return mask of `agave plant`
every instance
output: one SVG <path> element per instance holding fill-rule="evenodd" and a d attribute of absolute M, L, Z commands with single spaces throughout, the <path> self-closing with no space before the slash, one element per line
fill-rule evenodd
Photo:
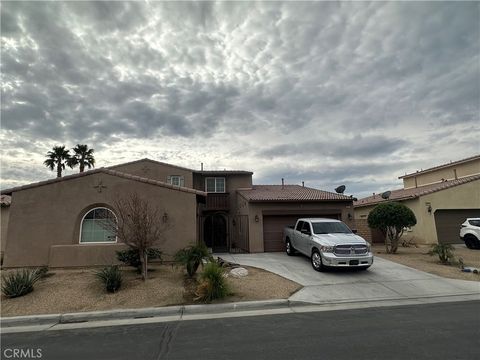
<path fill-rule="evenodd" d="M 34 285 L 38 280 L 42 278 L 44 274 L 38 269 L 25 269 L 12 272 L 2 276 L 2 292 L 6 297 L 11 298 L 19 297 L 28 294 L 34 290 Z"/>
<path fill-rule="evenodd" d="M 97 278 L 102 282 L 106 290 L 111 293 L 115 292 L 121 288 L 122 282 L 122 274 L 120 270 L 119 266 L 115 265 L 113 266 L 108 266 L 103 268 L 99 270 L 94 273 Z"/>

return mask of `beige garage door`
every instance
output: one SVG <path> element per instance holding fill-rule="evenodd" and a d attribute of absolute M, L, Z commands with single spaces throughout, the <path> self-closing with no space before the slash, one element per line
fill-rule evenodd
<path fill-rule="evenodd" d="M 318 216 L 314 215 L 269 215 L 263 217 L 263 228 L 264 250 L 266 252 L 277 252 L 284 251 L 285 247 L 283 240 L 283 230 L 285 226 L 295 225 L 298 218 L 302 218 L 308 217 L 312 218 L 319 217 L 327 218 L 340 219 L 340 214 L 333 214 L 325 215 L 323 214 Z"/>
<path fill-rule="evenodd" d="M 434 214 L 435 218 L 435 222 L 438 242 L 442 244 L 462 243 L 459 237 L 459 233 L 461 225 L 465 220 L 467 218 L 476 217 L 480 217 L 480 209 L 460 209 L 452 210 L 436 210 Z"/>

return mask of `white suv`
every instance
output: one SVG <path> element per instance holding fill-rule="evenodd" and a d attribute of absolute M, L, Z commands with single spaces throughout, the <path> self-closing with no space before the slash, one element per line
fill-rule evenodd
<path fill-rule="evenodd" d="M 480 218 L 467 218 L 465 222 L 461 225 L 460 234 L 460 238 L 464 241 L 466 246 L 470 249 L 480 249 Z"/>

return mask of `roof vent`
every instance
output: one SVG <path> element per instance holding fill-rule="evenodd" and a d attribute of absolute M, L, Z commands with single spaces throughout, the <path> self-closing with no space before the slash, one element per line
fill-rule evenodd
<path fill-rule="evenodd" d="M 391 195 L 391 191 L 385 191 L 387 192 L 383 192 L 381 195 L 382 198 L 385 199 L 389 199 L 390 195 Z"/>
<path fill-rule="evenodd" d="M 282 189 L 284 189 L 284 178 L 281 179 L 282 183 Z"/>
<path fill-rule="evenodd" d="M 341 185 L 336 188 L 335 189 L 336 192 L 340 194 L 343 194 L 346 189 L 346 186 L 345 185 Z"/>

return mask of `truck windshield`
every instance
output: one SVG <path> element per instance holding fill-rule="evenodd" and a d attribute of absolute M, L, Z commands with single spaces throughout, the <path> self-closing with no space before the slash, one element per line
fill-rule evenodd
<path fill-rule="evenodd" d="M 340 222 L 315 222 L 317 223 L 312 223 L 313 228 L 313 232 L 316 234 L 340 233 L 351 233 L 351 231 L 344 223 Z"/>

